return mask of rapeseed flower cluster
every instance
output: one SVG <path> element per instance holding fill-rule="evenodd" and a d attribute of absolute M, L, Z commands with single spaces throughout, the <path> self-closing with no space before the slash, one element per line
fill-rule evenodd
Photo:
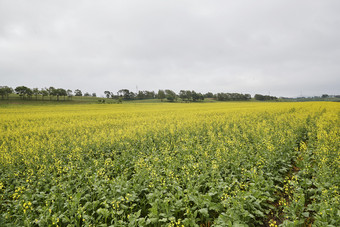
<path fill-rule="evenodd" d="M 9 224 L 21 226 L 28 222 L 43 226 L 97 226 L 103 224 L 117 226 L 151 226 L 155 225 L 172 226 L 185 226 L 204 225 L 229 226 L 240 224 L 256 226 L 260 225 L 277 226 L 281 223 L 302 225 L 313 219 L 318 226 L 339 225 L 340 190 L 338 186 L 340 162 L 339 135 L 339 103 L 233 103 L 177 104 L 71 105 L 25 106 L 0 107 L 0 226 Z M 268 215 L 277 213 L 277 217 L 273 219 Z"/>

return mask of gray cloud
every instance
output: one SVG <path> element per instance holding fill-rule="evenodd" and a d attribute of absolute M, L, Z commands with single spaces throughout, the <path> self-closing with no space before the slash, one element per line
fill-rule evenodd
<path fill-rule="evenodd" d="M 233 1 L 189 1 L 185 0 L 163 1 L 150 0 L 142 1 L 122 1 L 46 1 L 0 0 L 0 84 L 12 86 L 24 85 L 32 87 L 40 87 L 51 86 L 76 89 L 102 94 L 104 90 L 116 91 L 122 88 L 148 90 L 154 90 L 168 88 L 178 91 L 182 89 L 193 89 L 198 91 L 260 93 L 280 96 L 317 95 L 324 93 L 339 94 L 340 52 L 340 18 L 339 14 L 340 2 L 336 0 L 315 1 L 269 0 L 253 1 L 249 0 Z"/>

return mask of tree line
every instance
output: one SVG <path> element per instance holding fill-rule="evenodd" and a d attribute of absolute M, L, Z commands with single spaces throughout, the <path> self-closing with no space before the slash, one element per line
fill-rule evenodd
<path fill-rule="evenodd" d="M 197 102 L 202 101 L 208 98 L 217 100 L 218 101 L 248 101 L 252 98 L 250 94 L 234 93 L 221 93 L 213 94 L 212 92 L 208 92 L 204 94 L 197 92 L 193 90 L 181 90 L 178 94 L 170 89 L 160 90 L 159 89 L 157 93 L 153 91 L 139 91 L 135 93 L 127 89 L 121 89 L 116 94 L 110 91 L 105 91 L 106 98 L 114 98 L 112 99 L 120 98 L 124 100 L 130 100 L 153 99 L 159 99 L 162 101 L 166 100 L 170 102 L 175 102 L 179 100 L 179 99 L 184 102 Z M 258 97 L 262 97 L 262 95 L 257 94 L 253 97 L 259 101 Z M 274 97 L 273 95 L 269 97 Z"/>
<path fill-rule="evenodd" d="M 262 101 L 274 100 L 277 100 L 278 98 L 274 96 L 264 95 L 257 94 L 253 97 L 257 100 Z"/>
<path fill-rule="evenodd" d="M 0 96 L 4 99 L 9 99 L 9 95 L 12 94 L 17 94 L 22 99 L 34 99 L 38 100 L 38 96 L 40 96 L 42 100 L 46 100 L 47 97 L 49 97 L 49 100 L 56 99 L 58 102 L 60 99 L 62 96 L 65 101 L 67 96 L 68 99 L 72 99 L 72 96 L 83 96 L 82 90 L 78 89 L 77 89 L 73 92 L 72 90 L 68 89 L 50 87 L 48 88 L 32 88 L 32 89 L 25 86 L 19 86 L 14 89 L 10 87 L 6 86 L 0 86 Z M 91 96 L 96 97 L 96 93 L 92 93 L 92 95 L 91 95 L 87 92 L 83 95 L 86 96 Z"/>
<path fill-rule="evenodd" d="M 131 100 L 156 99 L 163 101 L 175 102 L 179 100 L 183 102 L 196 102 L 203 101 L 208 98 L 210 99 L 214 99 L 218 101 L 248 101 L 253 97 L 249 94 L 235 93 L 222 93 L 213 94 L 212 92 L 208 92 L 204 94 L 197 92 L 193 90 L 181 90 L 178 94 L 172 90 L 168 89 L 162 90 L 158 90 L 158 92 L 145 90 L 141 91 L 133 92 L 128 89 L 122 89 L 115 93 L 107 90 L 103 92 L 108 99 Z M 97 97 L 96 93 L 91 94 L 87 92 L 83 93 L 79 88 L 73 91 L 69 89 L 49 87 L 50 88 L 34 88 L 32 89 L 25 86 L 19 86 L 14 89 L 10 87 L 6 86 L 0 86 L 0 96 L 4 99 L 9 99 L 9 95 L 14 93 L 18 95 L 22 99 L 34 99 L 38 100 L 38 96 L 41 97 L 41 100 L 66 100 L 66 97 L 69 101 L 74 96 L 88 96 Z M 274 96 L 256 94 L 254 97 L 255 100 L 263 101 L 272 100 L 277 100 L 278 98 Z"/>

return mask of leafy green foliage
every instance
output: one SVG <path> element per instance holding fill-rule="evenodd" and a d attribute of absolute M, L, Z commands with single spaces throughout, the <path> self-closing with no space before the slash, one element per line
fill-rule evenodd
<path fill-rule="evenodd" d="M 241 103 L 221 104 L 139 104 L 113 105 L 54 106 L 1 108 L 0 201 L 0 226 L 143 226 L 277 226 L 294 226 L 312 224 L 319 226 L 339 226 L 339 171 L 339 118 L 338 103 L 295 104 L 289 103 Z"/>

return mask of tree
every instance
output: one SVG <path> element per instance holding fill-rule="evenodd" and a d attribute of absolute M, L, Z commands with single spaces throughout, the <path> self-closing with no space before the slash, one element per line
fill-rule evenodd
<path fill-rule="evenodd" d="M 195 102 L 199 100 L 200 100 L 200 94 L 195 92 L 196 91 L 192 91 L 191 93 L 193 102 Z"/>
<path fill-rule="evenodd" d="M 246 101 L 251 99 L 251 95 L 249 94 L 232 93 L 219 93 L 216 95 L 216 99 L 219 101 Z"/>
<path fill-rule="evenodd" d="M 137 95 L 133 92 L 129 92 L 129 99 L 131 100 L 135 98 L 136 96 Z"/>
<path fill-rule="evenodd" d="M 97 97 L 96 94 L 97 93 L 92 93 L 92 97 Z"/>
<path fill-rule="evenodd" d="M 106 96 L 106 98 L 110 98 L 111 92 L 109 91 L 104 91 L 104 93 Z"/>
<path fill-rule="evenodd" d="M 31 89 L 29 87 L 26 92 L 27 97 L 30 99 L 32 98 L 33 93 Z"/>
<path fill-rule="evenodd" d="M 130 100 L 134 98 L 135 96 L 136 95 L 132 92 L 131 92 L 127 89 L 123 89 L 119 90 L 117 94 L 118 94 L 119 97 L 121 97 L 126 100 Z"/>
<path fill-rule="evenodd" d="M 179 95 L 179 96 L 182 100 L 183 101 L 187 100 L 188 101 L 189 101 L 188 94 L 187 96 L 187 91 L 183 90 L 180 90 Z"/>
<path fill-rule="evenodd" d="M 153 91 L 149 91 L 145 90 L 143 91 L 138 91 L 137 95 L 136 93 L 136 98 L 139 99 L 154 99 L 155 97 L 155 92 Z"/>
<path fill-rule="evenodd" d="M 192 100 L 195 101 L 194 98 L 194 94 L 196 96 L 197 93 L 194 91 L 187 90 L 186 92 L 187 100 L 190 101 Z"/>
<path fill-rule="evenodd" d="M 201 93 L 199 93 L 200 99 L 201 101 L 205 101 L 203 100 L 205 99 L 203 94 Z"/>
<path fill-rule="evenodd" d="M 62 96 L 64 96 L 64 101 L 65 99 L 65 98 L 67 95 L 67 93 L 65 89 L 59 88 L 55 90 L 55 94 L 57 97 L 57 101 L 59 101 L 59 97 Z"/>
<path fill-rule="evenodd" d="M 65 92 L 67 92 L 67 95 L 69 99 L 72 99 L 73 93 L 72 95 L 72 90 L 69 89 Z"/>
<path fill-rule="evenodd" d="M 48 90 L 46 89 L 42 89 L 41 88 L 40 93 L 42 96 L 42 100 L 44 100 L 44 97 L 49 95 Z"/>
<path fill-rule="evenodd" d="M 87 91 L 86 93 L 85 91 L 84 96 L 89 97 L 90 95 Z"/>
<path fill-rule="evenodd" d="M 142 91 L 138 91 L 138 93 L 136 97 L 138 98 L 136 99 L 145 99 L 145 93 Z"/>
<path fill-rule="evenodd" d="M 179 96 L 183 101 L 187 101 L 187 102 L 191 101 L 195 102 L 197 101 L 204 100 L 204 96 L 200 93 L 198 93 L 193 90 L 192 91 L 188 90 L 181 90 L 179 94 Z"/>
<path fill-rule="evenodd" d="M 60 93 L 63 97 L 64 95 L 64 102 L 67 95 L 68 96 L 67 90 L 60 88 Z"/>
<path fill-rule="evenodd" d="M 37 88 L 33 88 L 33 90 L 32 91 L 36 98 L 37 101 L 37 98 L 40 93 L 39 89 Z"/>
<path fill-rule="evenodd" d="M 82 91 L 80 89 L 76 89 L 75 92 L 75 96 L 82 96 Z"/>
<path fill-rule="evenodd" d="M 23 100 L 25 93 L 25 91 L 27 87 L 23 86 L 19 86 L 15 88 L 16 95 L 17 93 L 21 99 L 22 98 Z"/>
<path fill-rule="evenodd" d="M 23 99 L 25 99 L 26 95 L 29 99 L 31 97 L 33 93 L 31 89 L 25 86 L 19 86 L 15 88 L 15 92 Z"/>
<path fill-rule="evenodd" d="M 2 97 L 3 100 L 6 95 L 5 90 L 2 85 L 0 88 L 0 94 Z"/>
<path fill-rule="evenodd" d="M 12 94 L 13 93 L 13 89 L 7 86 L 0 86 L 0 94 L 2 97 L 3 100 L 5 96 L 7 99 L 9 99 L 9 94 Z"/>
<path fill-rule="evenodd" d="M 117 94 L 119 97 L 124 97 L 128 95 L 129 94 L 129 90 L 127 89 L 122 89 L 118 91 Z"/>
<path fill-rule="evenodd" d="M 166 98 L 165 91 L 164 90 L 158 90 L 157 97 L 159 100 L 160 98 L 162 102 L 163 100 L 164 99 Z"/>
<path fill-rule="evenodd" d="M 52 87 L 50 87 L 47 89 L 49 97 L 50 97 L 50 100 L 52 100 L 52 96 L 55 96 L 56 94 L 56 89 L 55 88 L 51 86 Z"/>
<path fill-rule="evenodd" d="M 275 100 L 278 98 L 274 96 L 265 95 L 257 94 L 256 93 L 254 97 L 256 100 L 263 101 L 271 100 Z"/>
<path fill-rule="evenodd" d="M 214 98 L 214 94 L 211 92 L 207 92 L 209 93 L 204 94 L 204 98 Z"/>
<path fill-rule="evenodd" d="M 144 91 L 145 97 L 148 99 L 154 99 L 155 97 L 155 92 L 153 91 Z"/>
<path fill-rule="evenodd" d="M 166 91 L 165 89 L 165 95 L 168 101 L 173 102 L 176 100 L 177 100 L 177 96 L 175 92 L 171 90 L 167 89 Z"/>

